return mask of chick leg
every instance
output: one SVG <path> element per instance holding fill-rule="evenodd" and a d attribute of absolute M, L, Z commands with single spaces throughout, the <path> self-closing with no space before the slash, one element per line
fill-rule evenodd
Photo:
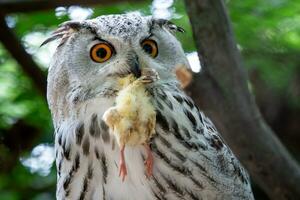
<path fill-rule="evenodd" d="M 120 156 L 119 171 L 119 176 L 121 176 L 122 180 L 123 183 L 127 174 L 127 170 L 126 165 L 124 153 L 125 147 L 125 145 L 122 145 L 120 152 Z"/>
<path fill-rule="evenodd" d="M 149 179 L 152 175 L 153 169 L 153 156 L 149 145 L 147 144 L 144 145 L 144 146 L 146 150 L 147 156 L 147 157 L 144 164 L 145 164 L 146 170 L 146 174 Z"/>

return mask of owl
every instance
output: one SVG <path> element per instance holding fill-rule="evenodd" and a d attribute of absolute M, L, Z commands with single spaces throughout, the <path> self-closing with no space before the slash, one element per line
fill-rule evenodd
<path fill-rule="evenodd" d="M 55 130 L 55 149 L 57 172 L 57 187 L 56 196 L 58 200 L 65 199 L 76 199 L 97 200 L 103 199 L 126 200 L 138 200 L 167 199 L 171 200 L 194 199 L 253 199 L 249 178 L 245 170 L 221 137 L 213 124 L 199 109 L 190 98 L 182 91 L 174 70 L 179 66 L 190 67 L 180 43 L 175 37 L 176 33 L 184 30 L 167 20 L 157 19 L 134 12 L 121 15 L 108 15 L 82 21 L 69 21 L 62 24 L 44 44 L 57 39 L 61 40 L 50 64 L 48 76 L 47 98 L 52 117 Z M 146 85 L 146 89 L 156 113 L 155 133 L 149 142 L 149 147 L 153 155 L 153 163 L 152 176 L 147 176 L 144 165 L 147 153 L 144 147 L 138 146 L 127 147 L 124 152 L 128 174 L 123 183 L 119 176 L 120 149 L 106 124 L 103 120 L 103 115 L 109 108 L 113 107 L 117 96 L 122 87 L 119 79 L 131 74 L 138 78 L 144 68 L 156 70 L 160 79 Z"/>

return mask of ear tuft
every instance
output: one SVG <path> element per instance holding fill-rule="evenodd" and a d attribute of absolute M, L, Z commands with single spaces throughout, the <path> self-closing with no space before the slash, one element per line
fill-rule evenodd
<path fill-rule="evenodd" d="M 65 43 L 65 42 L 70 36 L 74 31 L 78 31 L 81 27 L 82 26 L 81 22 L 75 21 L 68 21 L 59 25 L 58 29 L 57 29 L 52 33 L 50 37 L 45 40 L 40 46 L 41 47 L 49 43 L 50 42 L 55 41 L 53 40 L 61 39 L 61 41 L 59 45 L 57 46 L 60 46 Z"/>
<path fill-rule="evenodd" d="M 164 19 L 152 19 L 152 26 L 155 25 L 157 25 L 162 28 L 164 27 L 168 29 L 171 33 L 175 33 L 178 32 L 183 33 L 186 31 L 183 28 L 176 25 L 172 22 L 168 20 Z"/>

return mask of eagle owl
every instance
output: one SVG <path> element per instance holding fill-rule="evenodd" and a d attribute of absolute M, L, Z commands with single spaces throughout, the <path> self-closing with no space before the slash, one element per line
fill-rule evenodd
<path fill-rule="evenodd" d="M 175 37 L 175 33 L 183 29 L 166 20 L 143 16 L 137 13 L 101 16 L 94 19 L 81 21 L 69 21 L 62 24 L 44 44 L 56 39 L 61 39 L 49 67 L 47 97 L 52 116 L 55 129 L 55 143 L 57 174 L 57 199 L 88 199 L 95 200 L 102 199 L 125 200 L 143 199 L 147 200 L 158 199 L 253 199 L 249 178 L 246 172 L 229 148 L 225 143 L 210 120 L 200 111 L 190 98 L 181 89 L 175 75 L 174 70 L 177 66 L 190 67 L 180 43 Z M 109 133 L 109 129 L 102 119 L 104 112 L 114 105 L 115 99 L 120 89 L 119 78 L 131 74 L 139 78 L 142 68 L 149 68 L 155 70 L 161 78 L 145 87 L 150 95 L 152 103 L 156 111 L 156 121 L 155 134 L 150 142 L 150 146 L 154 160 L 152 177 L 146 176 L 144 165 L 146 154 L 145 149 L 139 146 L 129 147 L 125 150 L 127 170 L 128 174 L 123 183 L 119 176 L 119 146 L 115 145 L 115 138 Z"/>

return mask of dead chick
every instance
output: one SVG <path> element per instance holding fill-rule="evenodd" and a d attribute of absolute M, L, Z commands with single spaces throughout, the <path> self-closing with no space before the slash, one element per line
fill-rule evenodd
<path fill-rule="evenodd" d="M 157 80 L 158 76 L 157 72 L 150 69 L 143 69 L 141 77 L 137 79 L 132 75 L 128 75 L 127 77 L 120 79 L 120 83 L 123 87 L 116 98 L 115 106 L 107 110 L 103 115 L 103 119 L 106 123 L 114 135 L 120 148 L 120 157 L 119 176 L 121 176 L 123 182 L 127 174 L 126 164 L 124 155 L 125 145 L 133 146 L 144 145 L 147 153 L 147 157 L 145 161 L 146 173 L 149 178 L 152 174 L 153 158 L 149 145 L 149 141 L 155 132 L 156 116 L 155 109 L 151 102 L 150 96 L 146 90 L 145 85 L 153 82 Z"/>

